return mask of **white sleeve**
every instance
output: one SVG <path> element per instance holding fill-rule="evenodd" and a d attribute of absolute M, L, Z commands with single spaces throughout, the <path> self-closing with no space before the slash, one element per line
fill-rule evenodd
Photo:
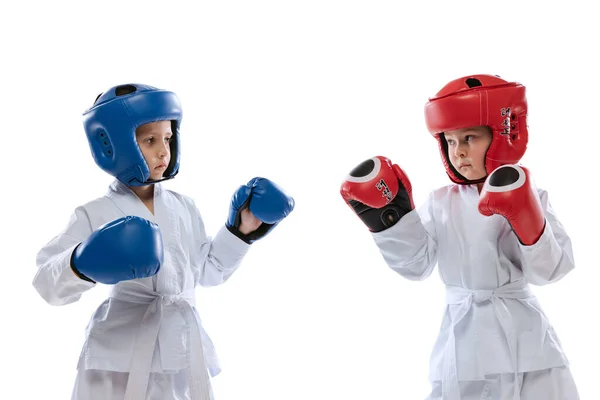
<path fill-rule="evenodd" d="M 411 280 L 422 280 L 429 276 L 437 263 L 437 243 L 433 212 L 434 202 L 432 193 L 418 211 L 415 209 L 405 215 L 393 226 L 383 231 L 372 234 L 376 244 L 389 267 L 404 277 Z"/>
<path fill-rule="evenodd" d="M 76 275 L 71 268 L 71 255 L 77 245 L 91 235 L 92 230 L 88 216 L 84 208 L 80 207 L 73 213 L 67 226 L 64 231 L 55 237 L 38 252 L 36 260 L 38 271 L 33 281 L 33 285 L 43 299 L 52 305 L 64 305 L 78 301 L 83 293 L 96 285 L 94 283 L 83 280 Z"/>
<path fill-rule="evenodd" d="M 191 211 L 195 220 L 193 225 L 194 235 L 191 245 L 191 262 L 196 271 L 195 275 L 197 278 L 196 284 L 206 287 L 219 285 L 225 282 L 239 266 L 243 258 L 249 249 L 251 245 L 246 243 L 233 234 L 224 226 L 218 231 L 217 235 L 213 238 L 207 236 L 205 230 L 204 224 L 198 210 L 194 204 Z"/>
<path fill-rule="evenodd" d="M 531 284 L 538 285 L 544 285 L 555 282 L 561 279 L 569 272 L 574 269 L 574 261 L 571 241 L 563 226 L 558 219 L 549 201 L 547 192 L 543 190 L 539 190 L 540 200 L 545 212 L 546 223 L 542 235 L 535 244 L 528 246 L 520 244 L 523 261 L 522 267 L 524 275 Z"/>

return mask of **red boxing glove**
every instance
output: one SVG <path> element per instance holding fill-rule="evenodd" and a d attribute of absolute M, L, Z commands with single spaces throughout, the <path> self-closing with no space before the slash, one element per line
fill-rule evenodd
<path fill-rule="evenodd" d="M 382 156 L 378 156 L 365 161 L 352 170 L 341 186 L 340 193 L 346 202 L 372 232 L 379 232 L 392 226 L 407 213 L 414 209 L 414 205 L 412 197 L 412 188 L 408 178 L 398 165 L 393 165 L 389 159 Z"/>
<path fill-rule="evenodd" d="M 503 165 L 492 172 L 486 180 L 480 195 L 478 209 L 481 214 L 488 216 L 495 214 L 501 215 L 507 219 L 521 243 L 525 245 L 533 245 L 540 239 L 545 227 L 545 217 L 538 194 L 530 177 L 529 171 L 524 167 L 516 165 Z"/>

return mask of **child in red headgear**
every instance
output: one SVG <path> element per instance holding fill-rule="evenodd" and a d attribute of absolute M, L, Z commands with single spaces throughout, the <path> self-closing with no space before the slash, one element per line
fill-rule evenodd
<path fill-rule="evenodd" d="M 369 228 L 387 264 L 402 276 L 412 280 L 422 280 L 430 275 L 436 264 L 447 289 L 447 306 L 438 338 L 434 346 L 430 362 L 431 400 L 510 399 L 578 400 L 579 395 L 558 337 L 528 285 L 549 284 L 558 281 L 574 268 L 571 241 L 551 206 L 546 191 L 535 188 L 527 169 L 517 164 L 525 152 L 527 143 L 527 104 L 524 86 L 489 75 L 474 75 L 457 79 L 447 84 L 425 107 L 426 123 L 431 134 L 437 139 L 445 168 L 453 184 L 433 191 L 418 212 L 413 205 L 411 183 L 402 169 L 385 157 L 376 157 L 362 163 L 349 174 L 341 188 L 343 198 Z"/>

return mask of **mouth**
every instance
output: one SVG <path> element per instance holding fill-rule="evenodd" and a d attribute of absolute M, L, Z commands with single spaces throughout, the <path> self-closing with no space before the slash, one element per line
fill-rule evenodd
<path fill-rule="evenodd" d="M 158 166 L 153 169 L 166 169 L 167 166 L 164 164 L 162 164 Z"/>
<path fill-rule="evenodd" d="M 459 170 L 460 169 L 468 167 L 471 167 L 471 164 L 460 164 L 459 166 Z"/>

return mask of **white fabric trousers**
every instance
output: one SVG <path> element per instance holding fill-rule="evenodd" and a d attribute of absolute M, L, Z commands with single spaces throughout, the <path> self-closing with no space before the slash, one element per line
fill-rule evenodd
<path fill-rule="evenodd" d="M 560 367 L 551 369 L 514 374 L 498 374 L 488 375 L 484 381 L 459 381 L 460 398 L 443 397 L 442 383 L 438 381 L 433 382 L 431 394 L 425 400 L 511 400 L 515 397 L 522 400 L 581 400 L 569 367 Z M 516 387 L 520 387 L 520 393 L 515 396 L 514 391 Z M 515 374 L 518 381 L 515 383 Z"/>
<path fill-rule="evenodd" d="M 129 375 L 128 373 L 100 370 L 88 370 L 80 369 L 78 372 L 72 395 L 71 400 L 124 400 Z M 189 375 L 185 369 L 176 373 L 169 374 L 155 373 L 151 373 L 149 380 L 145 399 L 135 399 L 138 400 L 191 400 L 190 392 Z M 214 400 L 213 394 L 209 385 L 210 399 Z"/>

